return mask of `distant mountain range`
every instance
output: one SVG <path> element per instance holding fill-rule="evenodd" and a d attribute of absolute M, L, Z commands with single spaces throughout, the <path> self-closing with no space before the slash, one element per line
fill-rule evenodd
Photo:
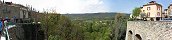
<path fill-rule="evenodd" d="M 68 17 L 72 20 L 96 20 L 94 19 L 103 20 L 110 20 L 114 19 L 114 18 L 117 13 L 87 13 L 83 14 L 61 14 Z M 130 15 L 126 13 L 123 14 L 126 14 L 128 16 Z"/>

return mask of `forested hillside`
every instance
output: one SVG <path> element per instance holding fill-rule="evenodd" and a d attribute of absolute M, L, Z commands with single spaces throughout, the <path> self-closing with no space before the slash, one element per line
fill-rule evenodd
<path fill-rule="evenodd" d="M 104 20 L 113 20 L 115 15 L 118 14 L 114 12 L 110 12 L 108 13 L 92 13 L 78 14 L 61 14 L 67 17 L 69 17 L 69 19 L 74 20 L 91 20 L 95 19 Z M 123 13 L 127 16 L 129 16 L 129 14 L 125 13 Z"/>
<path fill-rule="evenodd" d="M 104 13 L 100 14 L 70 14 L 70 15 L 68 14 L 64 16 L 64 13 L 63 15 L 59 14 L 52 14 L 42 17 L 41 21 L 42 29 L 43 30 L 45 31 L 46 38 L 49 40 L 125 40 L 125 36 L 126 32 L 125 34 L 126 26 L 127 26 L 126 23 L 128 19 L 129 16 L 125 14 L 121 13 L 109 13 L 105 14 L 107 13 Z M 106 19 L 106 17 L 108 17 L 111 19 Z"/>

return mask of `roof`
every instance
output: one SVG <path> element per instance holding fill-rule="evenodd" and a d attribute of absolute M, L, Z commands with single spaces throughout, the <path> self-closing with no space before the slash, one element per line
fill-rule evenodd
<path fill-rule="evenodd" d="M 167 7 L 170 8 L 168 7 L 172 6 L 172 4 L 171 4 Z"/>
<path fill-rule="evenodd" d="M 14 3 L 10 2 L 5 2 L 5 4 L 12 5 Z"/>
<path fill-rule="evenodd" d="M 169 9 L 164 9 L 164 11 L 167 11 Z"/>
<path fill-rule="evenodd" d="M 144 8 L 142 7 L 141 7 L 139 8 Z"/>
<path fill-rule="evenodd" d="M 152 1 L 147 4 L 143 5 L 144 6 L 154 5 L 163 6 L 160 4 L 156 3 L 156 1 Z"/>

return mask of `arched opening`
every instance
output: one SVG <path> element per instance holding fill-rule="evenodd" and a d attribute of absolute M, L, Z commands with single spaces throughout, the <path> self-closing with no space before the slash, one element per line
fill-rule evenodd
<path fill-rule="evenodd" d="M 141 36 L 138 34 L 135 35 L 135 40 L 142 40 Z"/>
<path fill-rule="evenodd" d="M 168 18 L 168 16 L 165 16 L 165 18 Z"/>
<path fill-rule="evenodd" d="M 160 17 L 158 17 L 157 16 L 156 21 L 159 21 L 160 19 Z"/>
<path fill-rule="evenodd" d="M 132 34 L 133 34 L 131 30 L 128 32 L 128 40 L 132 40 Z"/>
<path fill-rule="evenodd" d="M 152 21 L 154 21 L 154 19 L 152 18 L 149 19 Z"/>

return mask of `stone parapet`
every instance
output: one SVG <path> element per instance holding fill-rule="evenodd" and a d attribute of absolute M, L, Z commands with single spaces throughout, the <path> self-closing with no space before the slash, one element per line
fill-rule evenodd
<path fill-rule="evenodd" d="M 128 21 L 127 24 L 126 39 L 127 40 L 134 40 L 135 38 L 135 40 L 139 39 L 144 40 L 167 40 L 171 39 L 172 40 L 172 22 L 168 21 Z"/>

